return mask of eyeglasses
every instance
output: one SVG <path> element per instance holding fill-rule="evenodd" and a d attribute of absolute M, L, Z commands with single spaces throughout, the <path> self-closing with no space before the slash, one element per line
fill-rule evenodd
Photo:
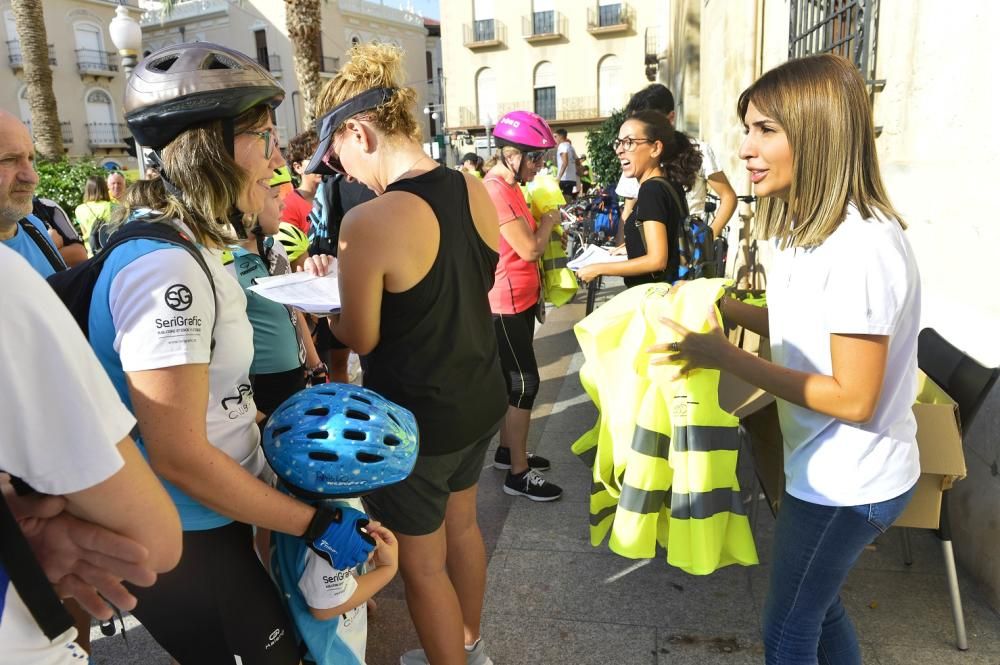
<path fill-rule="evenodd" d="M 532 151 L 525 153 L 526 161 L 542 164 L 546 151 Z"/>
<path fill-rule="evenodd" d="M 613 150 L 617 151 L 620 146 L 626 152 L 632 152 L 639 143 L 651 143 L 656 142 L 650 139 L 626 137 L 627 138 L 621 139 L 617 138 L 612 141 L 611 145 Z"/>
<path fill-rule="evenodd" d="M 265 142 L 265 148 L 264 155 L 265 159 L 270 159 L 274 146 L 277 141 L 277 136 L 273 129 L 262 130 L 264 131 L 248 130 L 242 133 L 257 136 Z"/>

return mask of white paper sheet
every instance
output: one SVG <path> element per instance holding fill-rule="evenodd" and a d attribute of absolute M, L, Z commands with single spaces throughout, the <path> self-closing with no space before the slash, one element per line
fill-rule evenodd
<path fill-rule="evenodd" d="M 589 244 L 578 257 L 567 263 L 567 267 L 572 270 L 577 270 L 588 265 L 600 263 L 610 263 L 628 260 L 628 256 L 624 254 L 618 255 L 613 255 L 605 248 L 597 245 Z"/>
<path fill-rule="evenodd" d="M 248 288 L 263 297 L 308 313 L 322 316 L 340 312 L 340 295 L 338 281 L 335 270 L 321 278 L 303 272 L 257 279 L 256 284 Z"/>

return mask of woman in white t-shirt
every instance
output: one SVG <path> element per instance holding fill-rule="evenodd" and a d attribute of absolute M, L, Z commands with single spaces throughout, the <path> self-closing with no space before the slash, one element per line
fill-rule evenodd
<path fill-rule="evenodd" d="M 281 599 L 253 550 L 252 525 L 301 537 L 341 569 L 363 563 L 374 543 L 359 529 L 368 522 L 360 511 L 317 509 L 276 490 L 258 478 L 266 470 L 256 422 L 260 419 L 249 377 L 254 335 L 246 313 L 246 298 L 237 280 L 224 268 L 221 255 L 244 216 L 260 212 L 269 196 L 272 171 L 283 163 L 272 116 L 284 93 L 272 76 L 247 55 L 214 44 L 196 43 L 167 47 L 148 56 L 130 78 L 125 100 L 126 119 L 136 142 L 153 150 L 161 166 L 159 179 L 135 183 L 123 203 L 126 227 L 137 218 L 173 227 L 198 245 L 202 261 L 184 248 L 157 240 L 136 239 L 111 249 L 95 286 L 90 315 L 90 340 L 123 400 L 136 416 L 142 450 L 178 508 L 184 533 L 181 563 L 150 589 L 137 590 L 137 617 L 174 659 L 187 665 L 233 662 L 292 665 L 299 662 L 298 645 Z"/>
<path fill-rule="evenodd" d="M 904 225 L 890 203 L 880 176 L 867 91 L 857 68 L 841 56 L 822 55 L 792 60 L 765 74 L 741 95 L 737 109 L 748 134 L 740 150 L 759 198 L 759 235 L 776 243 L 776 254 L 768 282 L 768 309 L 755 308 L 731 299 L 723 299 L 722 316 L 770 338 L 772 363 L 729 345 L 719 329 L 697 335 L 668 320 L 672 339 L 651 348 L 657 363 L 676 363 L 681 371 L 719 367 L 776 395 L 784 444 L 786 487 L 778 512 L 769 593 L 763 617 L 766 663 L 861 665 L 856 634 L 839 596 L 841 586 L 866 545 L 886 530 L 908 504 L 920 471 L 911 406 L 916 396 L 917 347 L 920 313 L 920 280 L 915 257 L 903 233 Z"/>

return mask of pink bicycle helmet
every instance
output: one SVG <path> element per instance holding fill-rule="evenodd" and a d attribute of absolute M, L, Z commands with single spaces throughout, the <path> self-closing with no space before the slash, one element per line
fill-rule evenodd
<path fill-rule="evenodd" d="M 530 111 L 516 110 L 503 115 L 497 122 L 492 133 L 497 146 L 510 146 L 526 152 L 546 150 L 556 147 L 556 141 L 548 124 L 542 117 Z"/>

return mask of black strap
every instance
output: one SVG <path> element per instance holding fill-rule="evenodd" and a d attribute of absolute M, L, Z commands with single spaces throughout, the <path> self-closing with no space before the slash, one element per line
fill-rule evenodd
<path fill-rule="evenodd" d="M 74 623 L 58 597 L 30 548 L 5 499 L 0 501 L 0 562 L 6 570 L 11 582 L 34 619 L 49 640 L 53 640 L 73 627 Z"/>
<path fill-rule="evenodd" d="M 18 222 L 19 226 L 23 229 L 38 247 L 54 270 L 57 272 L 64 271 L 67 267 L 61 256 L 48 239 L 36 226 L 26 219 L 23 219 Z"/>
<path fill-rule="evenodd" d="M 149 214 L 135 219 L 121 226 L 109 239 L 107 246 L 93 260 L 98 263 L 103 263 L 111 254 L 114 248 L 129 241 L 139 239 L 147 239 L 163 241 L 185 249 L 198 264 L 206 275 L 213 293 L 213 299 L 218 309 L 218 299 L 215 282 L 211 271 L 203 256 L 194 241 L 179 229 L 170 223 L 148 221 L 154 218 L 155 214 Z M 215 340 L 214 329 L 219 317 L 217 310 L 213 323 L 213 330 L 211 348 L 214 353 Z"/>

